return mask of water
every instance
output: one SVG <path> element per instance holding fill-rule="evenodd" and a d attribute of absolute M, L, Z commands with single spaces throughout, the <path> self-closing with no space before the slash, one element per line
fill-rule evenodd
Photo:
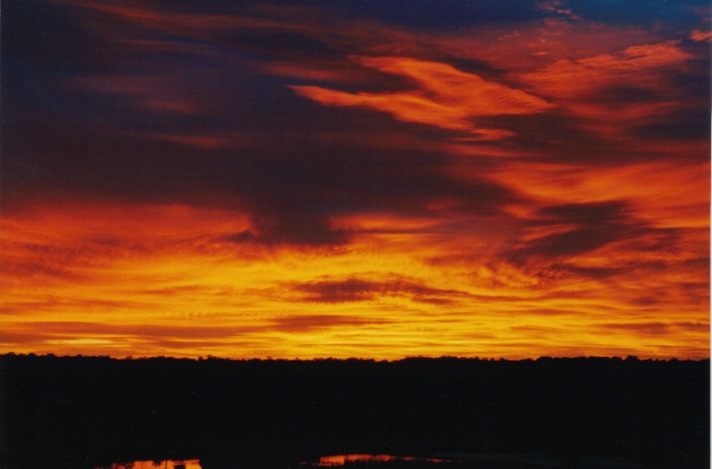
<path fill-rule="evenodd" d="M 322 456 L 312 461 L 303 461 L 297 464 L 290 464 L 289 467 L 299 467 L 305 469 L 325 467 L 337 468 L 341 467 L 358 468 L 379 466 L 393 469 L 397 467 L 418 468 L 439 466 L 444 469 L 453 468 L 483 469 L 488 468 L 505 469 L 518 468 L 576 468 L 583 467 L 595 469 L 622 469 L 631 467 L 631 465 L 616 458 L 601 458 L 587 457 L 570 460 L 554 455 L 487 453 L 449 454 L 445 456 L 430 457 L 397 456 L 385 454 L 346 454 Z M 109 466 L 93 468 L 97 469 L 203 469 L 199 459 L 184 460 L 140 461 L 114 463 Z M 288 469 L 286 466 L 274 469 Z M 236 463 L 238 468 L 245 465 Z"/>
<path fill-rule="evenodd" d="M 365 454 L 344 454 L 340 455 L 321 456 L 316 462 L 301 462 L 299 466 L 306 467 L 338 467 L 360 463 L 364 463 L 371 464 L 375 463 L 402 462 L 424 462 L 433 463 L 452 462 L 448 460 L 440 458 L 423 458 L 407 456 L 398 456 L 382 454 L 375 455 Z M 189 460 L 136 461 L 130 462 L 113 463 L 111 466 L 103 467 L 96 467 L 93 469 L 202 469 L 199 458 Z"/>
<path fill-rule="evenodd" d="M 343 455 L 324 456 L 320 458 L 318 462 L 312 464 L 313 466 L 328 467 L 334 467 L 343 466 L 347 464 L 360 463 L 383 463 L 396 461 L 411 462 L 426 462 L 435 463 L 452 462 L 448 460 L 440 458 L 424 458 L 405 456 L 406 457 L 381 454 L 377 455 L 361 454 L 347 454 Z"/>

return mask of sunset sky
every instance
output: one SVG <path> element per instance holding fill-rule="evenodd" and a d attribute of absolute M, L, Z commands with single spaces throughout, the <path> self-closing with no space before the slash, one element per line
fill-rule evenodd
<path fill-rule="evenodd" d="M 0 187 L 0 352 L 135 356 L 266 358 L 453 356 L 521 358 L 547 356 L 709 357 L 710 277 L 710 9 L 709 0 L 487 0 L 193 1 L 3 0 L 2 5 L 2 159 Z"/>

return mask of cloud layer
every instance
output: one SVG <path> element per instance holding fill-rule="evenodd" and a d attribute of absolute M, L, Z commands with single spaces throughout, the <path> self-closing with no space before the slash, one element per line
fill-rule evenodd
<path fill-rule="evenodd" d="M 529 357 L 543 355 L 636 355 L 652 357 L 700 357 L 709 356 L 709 5 L 703 2 L 631 2 L 624 7 L 576 1 L 452 2 L 450 8 L 433 8 L 430 2 L 204 2 L 130 1 L 119 4 L 86 0 L 31 0 L 5 4 L 2 19 L 3 128 L 0 195 L 1 303 L 0 351 L 89 354 L 260 357 L 356 356 L 381 358 L 426 355 Z"/>

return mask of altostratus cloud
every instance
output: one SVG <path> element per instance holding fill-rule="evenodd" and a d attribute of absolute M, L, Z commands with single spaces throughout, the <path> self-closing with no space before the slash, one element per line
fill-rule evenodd
<path fill-rule="evenodd" d="M 290 86 L 298 94 L 328 106 L 360 107 L 388 113 L 399 121 L 420 123 L 447 129 L 468 131 L 483 140 L 499 140 L 515 134 L 507 130 L 479 127 L 474 121 L 479 117 L 502 115 L 524 115 L 544 112 L 553 106 L 541 98 L 506 85 L 486 80 L 477 75 L 461 71 L 448 64 L 403 57 L 353 57 L 354 61 L 363 66 L 406 79 L 414 84 L 414 89 L 395 92 L 360 92 L 352 93 L 315 86 Z"/>
<path fill-rule="evenodd" d="M 668 41 L 661 43 L 633 46 L 613 54 L 600 54 L 575 60 L 561 59 L 536 71 L 522 75 L 522 79 L 541 94 L 549 97 L 561 107 L 581 117 L 599 119 L 605 122 L 615 121 L 612 128 L 627 124 L 631 119 L 640 119 L 662 114 L 670 108 L 681 105 L 680 87 L 675 84 L 676 76 L 684 71 L 686 62 L 694 57 L 679 47 L 679 41 Z M 625 99 L 625 94 L 635 96 L 637 100 Z"/>

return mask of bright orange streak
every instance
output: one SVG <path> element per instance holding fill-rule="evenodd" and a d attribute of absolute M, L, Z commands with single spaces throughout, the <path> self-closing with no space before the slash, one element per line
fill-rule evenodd
<path fill-rule="evenodd" d="M 299 94 L 328 106 L 365 107 L 388 113 L 398 120 L 421 123 L 454 130 L 465 130 L 477 135 L 479 140 L 500 140 L 515 134 L 503 129 L 482 128 L 471 121 L 480 116 L 532 114 L 542 112 L 552 107 L 549 103 L 533 95 L 498 83 L 487 81 L 476 75 L 463 72 L 443 63 L 421 61 L 402 57 L 358 57 L 353 59 L 362 65 L 384 72 L 409 78 L 419 86 L 416 90 L 390 93 L 349 93 L 312 86 L 290 86 Z"/>
<path fill-rule="evenodd" d="M 503 114 L 512 115 L 532 114 L 551 109 L 551 105 L 540 98 L 505 85 L 485 80 L 476 75 L 463 72 L 447 64 L 435 62 L 427 62 L 405 57 L 361 57 L 354 59 L 361 64 L 383 72 L 410 78 L 420 85 L 420 89 L 426 94 L 434 96 L 436 100 L 450 106 L 461 108 L 473 116 L 499 115 Z"/>

